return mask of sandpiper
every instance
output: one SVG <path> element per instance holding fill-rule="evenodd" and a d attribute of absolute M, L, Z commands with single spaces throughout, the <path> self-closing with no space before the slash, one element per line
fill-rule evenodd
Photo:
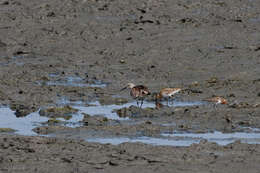
<path fill-rule="evenodd" d="M 158 94 L 156 94 L 156 102 L 161 100 L 163 98 L 167 98 L 167 104 L 169 104 L 169 100 L 177 93 L 181 91 L 181 88 L 163 88 L 163 90 L 162 88 Z"/>
<path fill-rule="evenodd" d="M 136 85 L 132 83 L 128 83 L 126 87 L 122 88 L 121 91 L 127 88 L 128 88 L 132 89 L 130 90 L 130 94 L 132 97 L 133 98 L 137 100 L 137 105 L 139 108 L 139 101 L 141 101 L 140 106 L 141 109 L 143 102 L 145 96 L 150 95 L 150 92 L 146 86 L 140 85 Z"/>
<path fill-rule="evenodd" d="M 209 102 L 214 104 L 215 109 L 217 105 L 222 104 L 227 104 L 227 100 L 221 97 L 217 96 L 215 97 L 203 99 L 203 101 Z"/>
<path fill-rule="evenodd" d="M 221 97 L 217 96 L 215 97 L 203 99 L 203 101 L 211 102 L 217 104 L 227 104 L 227 100 Z"/>

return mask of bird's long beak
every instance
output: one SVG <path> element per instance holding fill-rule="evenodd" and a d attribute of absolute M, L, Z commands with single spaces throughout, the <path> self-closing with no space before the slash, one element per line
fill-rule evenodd
<path fill-rule="evenodd" d="M 126 89 L 128 87 L 125 87 L 120 90 L 121 91 L 122 91 Z"/>

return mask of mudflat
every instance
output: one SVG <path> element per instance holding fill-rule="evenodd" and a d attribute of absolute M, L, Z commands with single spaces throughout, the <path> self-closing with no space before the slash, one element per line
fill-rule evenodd
<path fill-rule="evenodd" d="M 220 145 L 212 141 L 201 140 L 188 146 L 170 146 L 125 142 L 118 145 L 95 143 L 86 140 L 92 138 L 121 137 L 134 138 L 143 136 L 153 138 L 168 139 L 166 135 L 162 138 L 161 134 L 170 134 L 174 136 L 175 132 L 182 132 L 196 134 L 203 134 L 217 131 L 223 134 L 242 133 L 259 133 L 260 124 L 260 2 L 256 0 L 194 1 L 137 0 L 125 1 L 115 0 L 111 1 L 101 0 L 45 0 L 40 2 L 25 0 L 0 0 L 0 102 L 3 107 L 9 107 L 17 118 L 23 118 L 38 111 L 40 116 L 50 118 L 46 122 L 36 126 L 33 130 L 34 136 L 19 135 L 12 129 L 0 127 L 0 172 L 135 172 L 246 172 L 259 172 L 260 145 L 244 141 L 235 141 L 226 145 Z M 179 87 L 183 89 L 177 96 L 171 106 L 164 104 L 159 106 L 155 104 L 153 95 L 147 97 L 143 108 L 138 108 L 127 91 L 119 91 L 129 82 L 146 85 L 153 94 L 166 87 Z M 227 98 L 228 104 L 215 106 L 211 104 L 206 104 L 201 100 L 215 96 Z M 77 111 L 84 117 L 72 127 L 58 118 L 69 120 Z M 109 116 L 104 116 L 104 110 L 109 108 Z M 81 111 L 82 105 L 86 111 Z M 93 103 L 96 109 L 92 109 Z M 185 103 L 195 103 L 190 105 Z"/>

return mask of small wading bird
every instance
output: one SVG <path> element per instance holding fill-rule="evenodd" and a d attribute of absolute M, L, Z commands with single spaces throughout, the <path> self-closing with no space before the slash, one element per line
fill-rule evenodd
<path fill-rule="evenodd" d="M 207 98 L 202 100 L 208 102 L 215 104 L 214 105 L 215 109 L 218 104 L 227 104 L 227 100 L 221 97 L 215 96 L 217 97 Z"/>
<path fill-rule="evenodd" d="M 156 102 L 160 101 L 162 98 L 166 98 L 167 100 L 167 105 L 169 104 L 169 100 L 172 99 L 175 94 L 181 91 L 181 88 L 163 88 L 163 90 L 162 88 L 158 94 L 156 94 Z"/>
<path fill-rule="evenodd" d="M 130 94 L 132 97 L 133 98 L 137 100 L 137 105 L 139 108 L 139 101 L 141 101 L 140 106 L 141 109 L 143 102 L 145 96 L 150 95 L 150 93 L 147 87 L 142 85 L 136 85 L 132 83 L 128 83 L 126 87 L 122 88 L 121 91 L 127 88 L 128 88 L 132 89 L 130 90 Z"/>

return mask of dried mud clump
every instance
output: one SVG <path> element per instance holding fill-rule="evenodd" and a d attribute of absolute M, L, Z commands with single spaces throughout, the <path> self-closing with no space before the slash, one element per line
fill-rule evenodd
<path fill-rule="evenodd" d="M 14 132 L 17 131 L 11 128 L 0 128 L 0 133 L 7 133 Z"/>
<path fill-rule="evenodd" d="M 73 108 L 70 106 L 66 106 L 62 107 L 52 107 L 44 109 L 41 109 L 39 113 L 42 116 L 53 118 L 56 118 L 61 117 L 65 119 L 69 119 L 71 118 L 71 114 L 77 113 L 78 111 L 77 109 Z"/>
<path fill-rule="evenodd" d="M 108 118 L 100 116 L 91 116 L 87 114 L 85 114 L 83 119 L 82 122 L 83 122 L 85 126 L 103 126 L 107 124 L 108 124 L 109 120 Z"/>
<path fill-rule="evenodd" d="M 22 104 L 16 103 L 15 104 L 11 104 L 10 108 L 15 111 L 16 118 L 17 117 L 24 117 L 33 112 L 36 111 L 35 108 L 35 107 Z"/>
<path fill-rule="evenodd" d="M 42 127 L 37 127 L 33 129 L 34 132 L 38 134 L 45 135 L 57 132 L 58 131 L 60 132 L 67 129 L 71 129 L 69 127 L 59 126 L 40 126 Z"/>
<path fill-rule="evenodd" d="M 131 118 L 144 117 L 151 117 L 153 116 L 152 111 L 153 113 L 153 109 L 152 108 L 148 108 L 142 109 L 138 107 L 134 106 L 130 106 L 129 108 L 123 107 L 125 108 L 115 110 L 113 111 L 117 113 L 119 117 L 127 117 Z"/>
<path fill-rule="evenodd" d="M 136 106 L 131 106 L 127 108 L 125 107 L 121 109 L 116 109 L 112 111 L 116 112 L 119 117 L 139 118 L 154 118 L 164 116 L 172 116 L 174 114 L 174 110 L 169 107 L 151 108 L 140 108 Z"/>

